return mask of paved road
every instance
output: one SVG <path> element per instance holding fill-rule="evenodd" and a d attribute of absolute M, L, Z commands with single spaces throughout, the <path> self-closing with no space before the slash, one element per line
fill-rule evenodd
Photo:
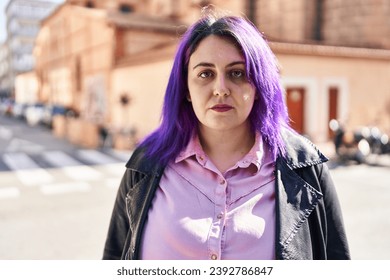
<path fill-rule="evenodd" d="M 20 122 L 0 116 L 0 259 L 100 259 L 113 203 L 119 182 L 124 170 L 124 164 L 130 153 L 120 153 L 110 150 L 101 151 L 84 149 L 73 146 L 63 140 L 54 138 L 46 128 L 39 127 L 31 128 Z M 379 158 L 380 166 L 356 165 L 343 166 L 330 163 L 332 173 L 340 198 L 353 259 L 390 259 L 390 243 L 388 239 L 390 232 L 390 171 L 389 157 Z"/>
<path fill-rule="evenodd" d="M 389 260 L 390 258 L 390 189 L 390 166 L 379 166 L 353 165 L 351 166 L 341 166 L 331 171 L 336 185 L 344 215 L 345 224 L 350 244 L 352 257 L 353 259 L 374 260 Z"/>
<path fill-rule="evenodd" d="M 91 150 L 74 146 L 63 140 L 54 137 L 46 127 L 30 127 L 20 120 L 0 116 L 0 259 L 101 259 L 105 236 L 117 188 L 125 168 L 124 164 L 131 153 L 108 150 Z"/>

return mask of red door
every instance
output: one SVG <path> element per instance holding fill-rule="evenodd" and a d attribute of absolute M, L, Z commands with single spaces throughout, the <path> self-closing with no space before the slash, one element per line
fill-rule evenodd
<path fill-rule="evenodd" d="M 329 95 L 328 100 L 329 108 L 328 117 L 329 115 L 328 122 L 328 123 L 333 119 L 338 119 L 338 115 L 337 111 L 338 105 L 338 98 L 339 92 L 337 87 L 330 87 L 328 90 Z M 328 134 L 329 138 L 332 138 L 333 136 L 333 132 L 329 127 L 328 130 Z"/>
<path fill-rule="evenodd" d="M 298 133 L 303 134 L 305 133 L 304 122 L 304 103 L 305 89 L 303 88 L 287 88 L 286 93 L 287 91 L 287 105 L 289 113 L 291 127 L 298 132 Z"/>

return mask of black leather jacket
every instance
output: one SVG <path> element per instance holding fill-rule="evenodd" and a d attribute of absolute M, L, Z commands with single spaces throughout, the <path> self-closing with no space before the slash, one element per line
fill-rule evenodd
<path fill-rule="evenodd" d="M 339 203 L 335 189 L 327 167 L 324 163 L 327 159 L 314 145 L 307 140 L 289 131 L 285 131 L 283 137 L 285 141 L 287 153 L 284 157 L 279 156 L 276 162 L 275 174 L 276 202 L 276 259 L 350 259 L 350 256 Z M 145 160 L 143 151 L 137 148 L 127 164 L 127 168 L 121 182 L 112 215 L 104 252 L 103 259 L 138 259 L 142 234 L 150 206 L 164 170 L 165 169 L 154 162 Z"/>

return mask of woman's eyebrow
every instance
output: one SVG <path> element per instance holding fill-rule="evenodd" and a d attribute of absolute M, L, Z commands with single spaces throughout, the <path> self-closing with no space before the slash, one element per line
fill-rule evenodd
<path fill-rule="evenodd" d="M 215 68 L 215 65 L 211 63 L 203 62 L 201 62 L 199 63 L 192 68 L 194 69 L 198 67 L 210 67 Z M 230 63 L 226 66 L 229 67 L 230 67 L 241 64 L 245 65 L 245 61 L 235 61 Z"/>
<path fill-rule="evenodd" d="M 245 65 L 245 61 L 236 61 L 234 62 L 230 63 L 226 66 L 228 67 L 231 67 L 237 65 Z"/>
<path fill-rule="evenodd" d="M 193 67 L 193 69 L 197 68 L 198 67 L 213 67 L 213 68 L 215 67 L 214 64 L 205 62 L 202 62 L 198 64 Z"/>

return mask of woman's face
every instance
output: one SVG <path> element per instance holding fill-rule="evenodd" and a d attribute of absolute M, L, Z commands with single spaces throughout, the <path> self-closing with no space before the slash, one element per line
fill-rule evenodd
<path fill-rule="evenodd" d="M 248 81 L 246 75 L 245 59 L 237 47 L 229 39 L 211 35 L 201 41 L 194 53 L 190 57 L 188 69 L 188 79 L 189 97 L 195 113 L 200 123 L 200 128 L 202 132 L 208 129 L 223 131 L 230 130 L 234 131 L 240 128 L 249 129 L 248 118 L 254 103 L 255 97 L 255 89 Z"/>

